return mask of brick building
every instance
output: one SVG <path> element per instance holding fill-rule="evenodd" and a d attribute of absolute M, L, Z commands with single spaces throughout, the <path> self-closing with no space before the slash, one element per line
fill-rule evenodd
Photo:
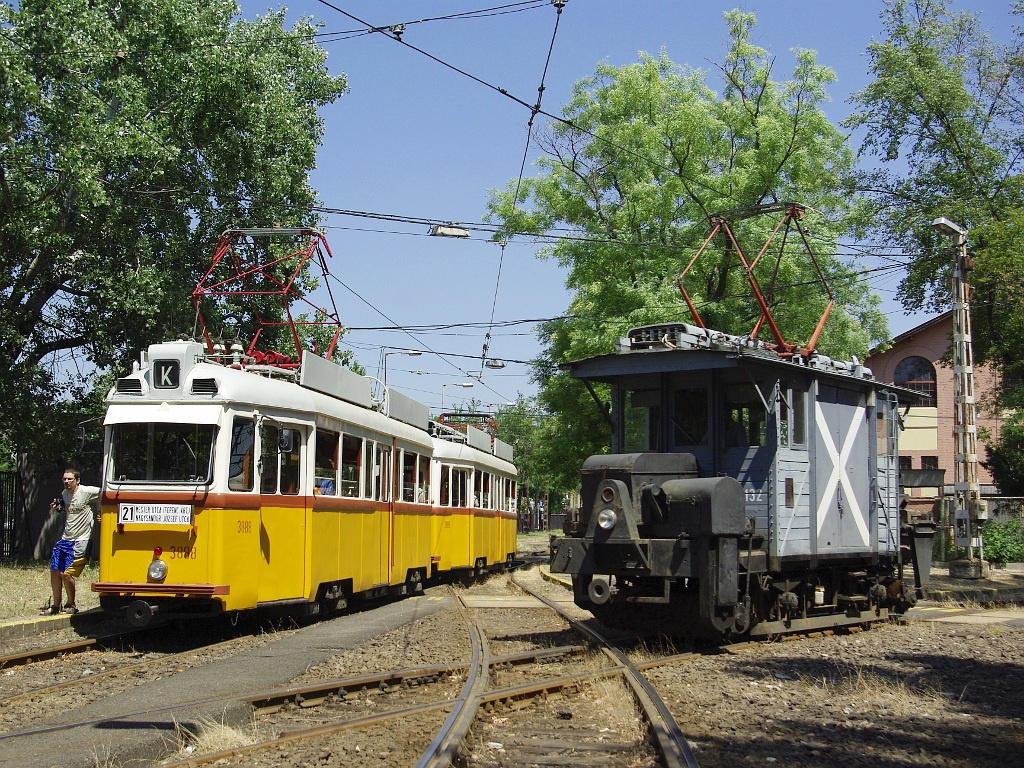
<path fill-rule="evenodd" d="M 954 420 L 954 374 L 952 365 L 942 362 L 952 344 L 953 320 L 951 311 L 932 319 L 894 338 L 890 347 L 883 352 L 873 352 L 865 362 L 878 380 L 897 384 L 922 393 L 922 402 L 909 408 L 899 440 L 901 483 L 911 498 L 911 509 L 929 509 L 937 496 L 952 494 L 952 485 L 955 481 L 953 424 Z M 995 440 L 999 434 L 1001 418 L 986 407 L 987 395 L 998 382 L 998 373 L 985 365 L 974 365 L 973 382 L 977 405 L 976 424 L 980 430 L 987 429 Z M 977 444 L 979 461 L 978 474 L 982 496 L 996 495 L 991 474 L 979 462 L 986 458 L 985 442 L 979 434 Z"/>

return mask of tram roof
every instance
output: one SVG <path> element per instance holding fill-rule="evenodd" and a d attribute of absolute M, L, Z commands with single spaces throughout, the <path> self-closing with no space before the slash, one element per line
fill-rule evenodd
<path fill-rule="evenodd" d="M 668 373 L 731 369 L 757 369 L 777 375 L 787 374 L 807 379 L 819 378 L 866 390 L 884 390 L 896 393 L 901 402 L 916 403 L 921 395 L 913 390 L 876 380 L 871 371 L 858 361 L 838 361 L 817 353 L 806 356 L 797 353 L 788 357 L 780 356 L 760 341 L 677 323 L 636 328 L 618 340 L 615 352 L 569 362 L 561 365 L 573 378 L 608 383 L 635 376 L 644 376 Z"/>

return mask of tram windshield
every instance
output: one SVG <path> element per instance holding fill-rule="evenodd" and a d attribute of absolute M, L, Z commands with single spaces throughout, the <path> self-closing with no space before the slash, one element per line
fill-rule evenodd
<path fill-rule="evenodd" d="M 207 484 L 211 481 L 216 425 L 202 424 L 155 423 L 124 423 L 114 425 L 112 429 L 111 450 L 113 463 L 111 477 L 114 482 L 149 482 L 195 484 Z"/>

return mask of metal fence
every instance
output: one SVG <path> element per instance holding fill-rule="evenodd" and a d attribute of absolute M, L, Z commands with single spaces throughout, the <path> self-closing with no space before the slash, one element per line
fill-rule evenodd
<path fill-rule="evenodd" d="M 13 556 L 16 533 L 16 513 L 19 505 L 20 487 L 17 471 L 0 471 L 0 558 L 7 559 Z"/>

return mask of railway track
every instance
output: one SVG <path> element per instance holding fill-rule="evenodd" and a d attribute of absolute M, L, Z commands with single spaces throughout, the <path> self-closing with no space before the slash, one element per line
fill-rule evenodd
<path fill-rule="evenodd" d="M 465 623 L 471 649 L 469 661 L 461 664 L 396 671 L 307 686 L 250 699 L 264 725 L 280 735 L 257 743 L 191 757 L 169 764 L 179 768 L 211 764 L 224 765 L 259 764 L 259 753 L 281 754 L 284 749 L 322 750 L 325 738 L 334 736 L 330 749 L 358 753 L 358 747 L 340 747 L 337 739 L 396 720 L 425 719 L 420 734 L 436 731 L 414 764 L 420 767 L 487 764 L 499 753 L 501 765 L 534 765 L 570 761 L 574 764 L 697 766 L 670 714 L 633 664 L 604 638 L 540 596 L 532 593 L 587 639 L 587 645 L 570 645 L 495 655 L 490 646 L 515 643 L 508 632 L 503 640 L 477 614 L 488 609 L 471 609 L 461 597 L 457 598 L 457 611 Z M 588 723 L 570 723 L 565 704 L 605 682 L 603 692 L 613 691 L 622 710 L 631 712 L 628 689 L 617 683 L 624 676 L 631 679 L 645 724 L 635 723 L 628 734 L 609 727 L 595 729 Z M 353 714 L 367 696 L 386 700 L 374 714 Z M 646 732 L 655 733 L 660 757 L 648 746 Z M 667 663 L 690 657 L 689 653 L 660 662 Z M 495 741 L 490 734 L 498 728 L 501 741 Z M 302 764 L 306 758 L 295 756 L 292 764 Z M 556 664 L 559 674 L 553 677 L 549 669 Z M 621 713 L 612 720 L 621 725 Z"/>
<path fill-rule="evenodd" d="M 435 623 L 455 633 L 453 615 L 461 617 L 461 661 L 424 666 L 412 666 L 280 687 L 241 696 L 198 698 L 171 706 L 122 711 L 106 717 L 80 718 L 0 734 L 0 750 L 24 738 L 50 738 L 54 734 L 84 728 L 113 731 L 140 720 L 170 719 L 182 724 L 179 738 L 184 749 L 175 765 L 259 765 L 266 755 L 292 755 L 290 764 L 301 765 L 312 754 L 344 754 L 347 762 L 357 766 L 360 755 L 380 766 L 382 745 L 399 745 L 389 765 L 484 765 L 498 753 L 504 765 L 544 763 L 571 755 L 574 763 L 612 765 L 697 765 L 691 758 L 658 756 L 665 746 L 652 747 L 647 734 L 669 734 L 679 730 L 654 707 L 647 705 L 651 725 L 643 724 L 629 688 L 620 682 L 631 673 L 629 660 L 595 648 L 604 640 L 589 631 L 582 642 L 566 624 L 572 618 L 543 609 L 525 609 L 535 620 L 516 627 L 501 608 L 473 607 L 473 600 L 460 594 L 453 599 L 445 619 Z M 197 746 L 195 736 L 204 723 L 193 713 L 235 710 L 248 709 L 261 730 L 245 744 L 215 750 Z M 581 717 L 580 704 L 590 714 Z"/>

